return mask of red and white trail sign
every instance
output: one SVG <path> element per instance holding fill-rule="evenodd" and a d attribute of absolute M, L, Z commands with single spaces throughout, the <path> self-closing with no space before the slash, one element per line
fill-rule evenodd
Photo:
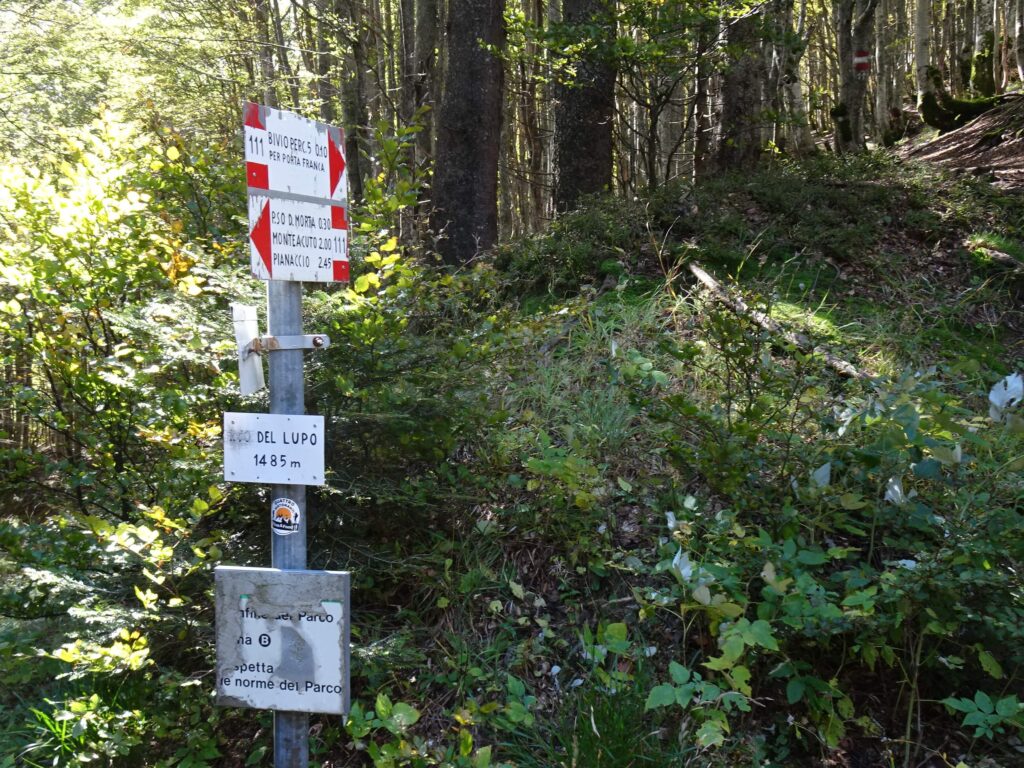
<path fill-rule="evenodd" d="M 344 152 L 344 137 L 341 129 L 287 112 L 248 102 L 244 108 L 246 173 L 249 197 L 249 210 L 251 271 L 256 278 L 312 282 L 348 281 L 348 252 L 347 172 Z"/>
<path fill-rule="evenodd" d="M 302 200 L 249 194 L 251 270 L 256 278 L 310 282 L 349 281 L 348 243 L 347 239 L 349 227 L 345 207 Z"/>

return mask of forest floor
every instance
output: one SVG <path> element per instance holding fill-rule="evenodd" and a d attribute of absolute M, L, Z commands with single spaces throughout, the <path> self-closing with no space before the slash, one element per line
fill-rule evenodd
<path fill-rule="evenodd" d="M 327 416 L 329 484 L 309 493 L 310 567 L 352 572 L 352 709 L 349 718 L 313 716 L 310 763 L 317 768 L 894 768 L 1013 768 L 1024 765 L 1024 607 L 1024 422 L 1010 384 L 1024 365 L 1024 199 L 976 176 L 878 152 L 862 156 L 775 160 L 755 171 L 666 187 L 630 199 L 601 197 L 554 221 L 546 233 L 503 245 L 486 261 L 452 273 L 404 257 L 386 229 L 376 251 L 354 254 L 352 291 L 311 291 L 306 298 L 307 326 L 330 333 L 332 345 L 309 366 L 308 410 Z M 236 487 L 149 510 L 140 524 L 104 528 L 73 511 L 55 522 L 13 519 L 0 532 L 35 581 L 68 584 L 64 604 L 45 591 L 45 614 L 32 620 L 0 616 L 0 768 L 86 765 L 233 768 L 271 764 L 272 713 L 212 706 L 213 639 L 210 565 L 266 563 L 266 499 L 253 487 Z M 186 597 L 141 612 L 165 567 Z M 90 603 L 79 597 L 100 568 L 123 589 Z M 199 446 L 217 484 L 220 457 L 209 439 Z M 140 546 L 173 531 L 178 550 Z M 153 531 L 179 508 L 198 511 Z M 198 558 L 180 578 L 178 559 Z"/>
<path fill-rule="evenodd" d="M 940 136 L 924 143 L 911 146 L 900 154 L 905 157 L 936 164 L 965 173 L 992 178 L 996 186 L 1009 191 L 1024 192 L 1024 94 L 1009 95 L 1005 102 L 959 129 Z"/>
<path fill-rule="evenodd" d="M 380 624 L 364 626 L 355 671 L 357 688 L 410 702 L 425 715 L 416 727 L 424 744 L 442 744 L 459 732 L 468 763 L 474 744 L 493 744 L 493 758 L 521 768 L 664 766 L 841 766 L 845 768 L 1008 768 L 1022 764 L 1019 677 L 1024 626 L 1020 612 L 1022 530 L 1021 436 L 991 422 L 987 396 L 993 385 L 1024 366 L 1024 201 L 983 179 L 879 154 L 775 163 L 763 171 L 663 189 L 632 201 L 601 198 L 556 221 L 547 234 L 503 246 L 484 270 L 493 270 L 514 348 L 488 357 L 467 401 L 487 402 L 489 415 L 430 486 L 437 498 L 420 508 L 439 537 L 429 544 L 409 533 L 425 523 L 411 510 L 382 500 L 372 526 L 348 517 L 343 533 L 388 554 L 386 573 L 372 559 L 346 565 L 363 571 L 357 601 L 379 607 Z M 323 766 L 362 764 L 341 748 Z M 694 278 L 697 269 L 712 277 L 718 289 Z M 839 373 L 829 354 L 850 365 Z"/>

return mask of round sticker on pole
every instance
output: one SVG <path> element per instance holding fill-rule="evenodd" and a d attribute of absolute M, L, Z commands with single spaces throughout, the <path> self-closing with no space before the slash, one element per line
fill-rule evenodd
<path fill-rule="evenodd" d="M 278 535 L 286 535 L 294 533 L 299 530 L 301 514 L 298 505 L 293 500 L 286 498 L 274 499 L 271 506 L 271 526 L 274 533 Z"/>

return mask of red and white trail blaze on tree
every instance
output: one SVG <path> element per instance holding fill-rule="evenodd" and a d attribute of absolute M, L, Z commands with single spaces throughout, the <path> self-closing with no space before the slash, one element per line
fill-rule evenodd
<path fill-rule="evenodd" d="M 879 0 L 833 0 L 833 20 L 835 25 L 839 68 L 839 91 L 832 112 L 835 128 L 835 150 L 840 153 L 859 152 L 865 148 L 865 132 L 864 109 L 868 82 L 866 70 L 857 70 L 864 62 L 865 54 L 873 49 L 874 35 L 874 14 Z"/>

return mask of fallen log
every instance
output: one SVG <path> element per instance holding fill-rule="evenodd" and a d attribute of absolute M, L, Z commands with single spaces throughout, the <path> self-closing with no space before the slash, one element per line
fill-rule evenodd
<path fill-rule="evenodd" d="M 826 364 L 840 375 L 848 378 L 865 379 L 872 378 L 872 374 L 861 371 L 852 364 L 836 356 L 823 347 L 816 346 L 805 336 L 786 329 L 778 322 L 764 313 L 752 308 L 741 298 L 731 293 L 700 266 L 691 261 L 687 266 L 689 270 L 714 296 L 717 300 L 738 315 L 749 320 L 770 333 L 780 337 L 804 353 L 819 355 Z"/>

